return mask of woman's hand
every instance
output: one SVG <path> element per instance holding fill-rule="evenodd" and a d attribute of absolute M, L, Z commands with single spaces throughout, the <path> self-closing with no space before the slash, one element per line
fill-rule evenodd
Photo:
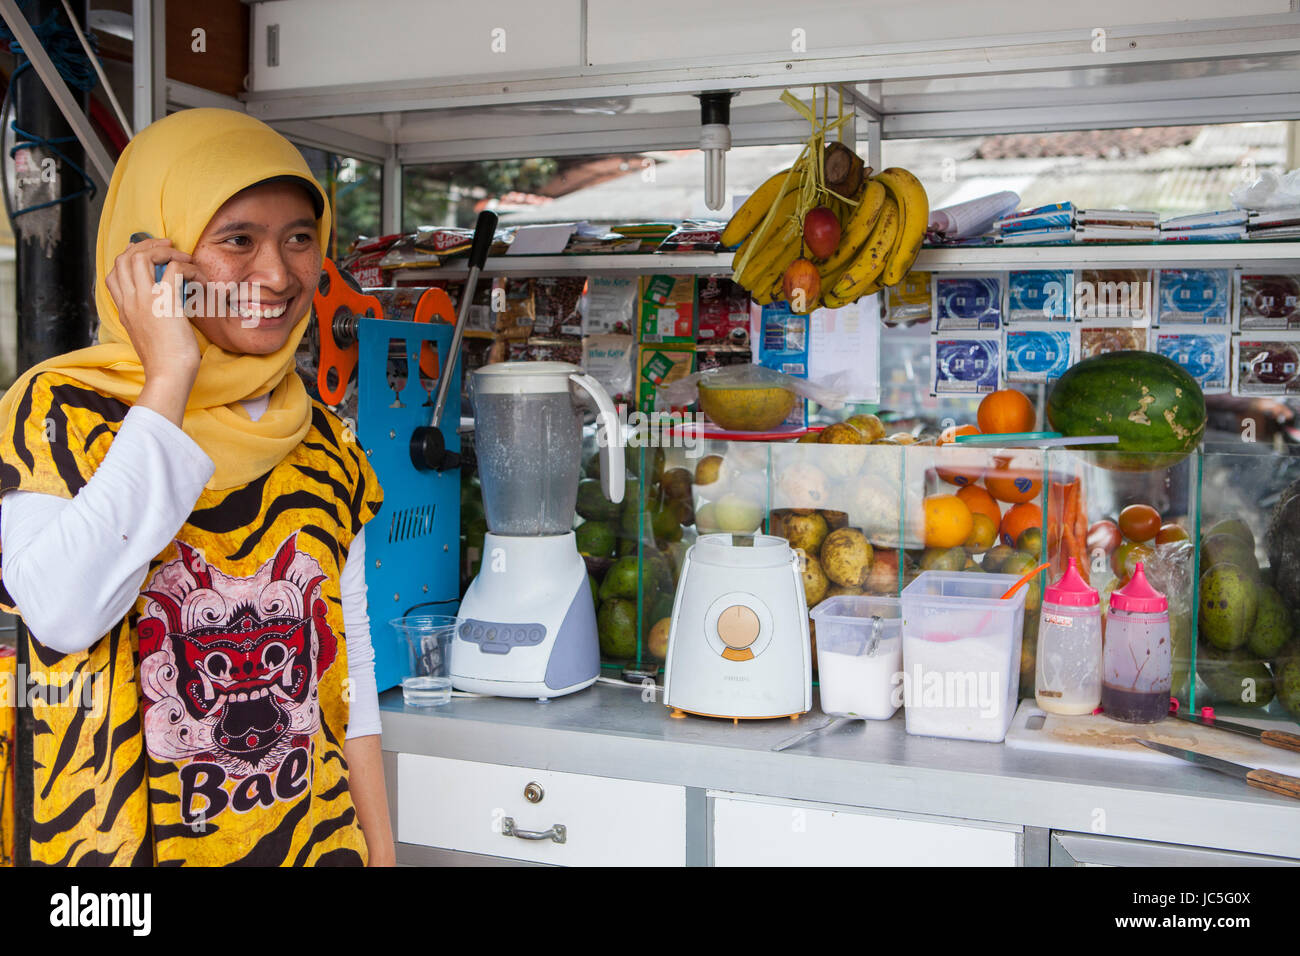
<path fill-rule="evenodd" d="M 170 239 L 145 239 L 133 244 L 118 256 L 105 281 L 130 340 L 140 358 L 145 377 L 145 385 L 137 403 L 152 408 L 180 426 L 201 358 L 191 323 L 185 315 L 183 295 L 176 294 L 177 286 L 185 280 L 204 281 L 204 277 L 190 255 L 173 248 Z M 155 264 L 167 263 L 158 293 L 154 276 Z"/>

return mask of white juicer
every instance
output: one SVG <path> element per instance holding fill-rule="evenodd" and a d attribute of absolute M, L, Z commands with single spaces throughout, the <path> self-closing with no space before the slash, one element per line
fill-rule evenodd
<path fill-rule="evenodd" d="M 583 391 L 595 403 L 600 427 L 600 464 L 604 493 L 612 502 L 622 501 L 625 485 L 621 432 L 611 399 L 600 385 L 573 365 L 560 362 L 506 362 L 475 370 L 471 390 L 475 416 L 475 441 L 487 525 L 480 569 L 461 603 L 450 659 L 451 680 L 456 689 L 489 695 L 545 699 L 571 693 L 596 682 L 600 669 L 595 609 L 584 561 L 577 549 L 573 526 L 581 463 Z"/>
<path fill-rule="evenodd" d="M 740 536 L 712 534 L 701 536 L 686 554 L 674 602 L 665 670 L 665 703 L 674 709 L 674 718 L 686 713 L 735 719 L 796 717 L 812 708 L 811 661 L 808 615 L 799 558 L 784 538 L 768 535 Z"/>

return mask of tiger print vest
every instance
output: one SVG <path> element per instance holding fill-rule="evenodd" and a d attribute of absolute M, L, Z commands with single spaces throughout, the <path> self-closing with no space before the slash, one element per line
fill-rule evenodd
<path fill-rule="evenodd" d="M 339 585 L 340 570 L 355 534 L 382 504 L 382 491 L 364 453 L 341 421 L 316 402 L 306 438 L 270 472 L 239 488 L 204 492 L 172 543 L 151 562 L 134 609 L 85 652 L 66 655 L 50 650 L 33 633 L 28 642 L 31 725 L 31 785 L 30 855 L 34 865 L 362 865 L 368 856 L 349 790 L 343 749 L 350 697 Z M 35 376 L 0 441 L 0 493 L 15 489 L 72 497 L 89 480 L 106 453 L 129 407 L 56 372 Z M 0 605 L 17 612 L 0 576 Z"/>

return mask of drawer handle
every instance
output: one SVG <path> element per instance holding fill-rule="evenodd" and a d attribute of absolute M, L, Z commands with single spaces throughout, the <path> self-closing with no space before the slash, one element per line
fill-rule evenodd
<path fill-rule="evenodd" d="M 517 829 L 513 818 L 505 817 L 502 822 L 502 835 L 511 836 L 525 840 L 537 841 L 549 839 L 558 844 L 566 844 L 567 836 L 567 828 L 563 825 L 557 824 L 544 831 L 533 831 Z"/>

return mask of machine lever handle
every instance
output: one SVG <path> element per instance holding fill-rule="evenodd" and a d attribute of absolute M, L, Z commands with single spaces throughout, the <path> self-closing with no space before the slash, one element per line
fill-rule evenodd
<path fill-rule="evenodd" d="M 426 428 L 439 429 L 448 395 L 451 378 L 460 354 L 462 338 L 474 296 L 480 271 L 487 258 L 498 221 L 496 213 L 484 209 L 478 216 L 475 234 L 471 249 L 468 274 L 458 307 L 456 321 L 451 342 L 444 360 L 440 366 L 440 375 L 430 423 Z M 412 455 L 416 469 L 424 470 L 430 466 L 443 471 L 448 466 L 428 463 L 426 459 L 418 459 Z M 412 441 L 426 442 L 418 429 Z M 421 462 L 426 462 L 422 468 Z"/>
<path fill-rule="evenodd" d="M 502 822 L 502 835 L 511 836 L 525 840 L 538 841 L 549 839 L 558 844 L 566 844 L 567 836 L 567 828 L 561 824 L 557 824 L 544 831 L 533 831 L 517 829 L 513 817 L 505 817 Z"/>

